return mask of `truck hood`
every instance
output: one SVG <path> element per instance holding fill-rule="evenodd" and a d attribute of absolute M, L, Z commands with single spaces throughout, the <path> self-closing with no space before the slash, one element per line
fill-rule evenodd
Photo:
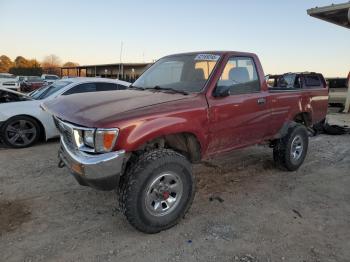
<path fill-rule="evenodd" d="M 146 90 L 142 91 L 134 90 L 119 90 L 117 91 L 111 91 L 91 93 L 84 93 L 62 96 L 56 99 L 44 102 L 42 105 L 45 110 L 63 120 L 79 125 L 89 127 L 101 127 L 99 123 L 104 123 L 120 119 L 123 113 L 152 106 L 179 100 L 187 99 L 194 96 L 193 94 L 186 95 L 180 94 Z"/>

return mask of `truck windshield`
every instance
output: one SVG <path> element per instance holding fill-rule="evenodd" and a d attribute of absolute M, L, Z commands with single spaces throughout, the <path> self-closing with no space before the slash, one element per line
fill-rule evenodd
<path fill-rule="evenodd" d="M 211 54 L 188 54 L 184 55 L 178 55 L 166 57 L 159 60 L 137 79 L 132 86 L 133 87 L 143 89 L 169 90 L 187 92 L 198 92 L 203 89 L 215 66 L 220 57 L 219 55 Z"/>

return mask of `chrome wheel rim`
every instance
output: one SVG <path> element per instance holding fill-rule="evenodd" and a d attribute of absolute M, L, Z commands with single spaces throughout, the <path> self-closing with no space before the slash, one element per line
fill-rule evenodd
<path fill-rule="evenodd" d="M 301 136 L 297 135 L 299 136 L 295 136 L 292 142 L 291 147 L 291 158 L 293 162 L 297 162 L 301 157 L 303 153 L 303 148 L 304 148 L 303 144 L 303 140 Z"/>
<path fill-rule="evenodd" d="M 151 215 L 156 216 L 163 216 L 168 214 L 172 212 L 177 206 L 182 196 L 183 192 L 183 185 L 182 181 L 178 175 L 172 172 L 165 172 L 156 176 L 151 182 L 147 188 L 146 192 L 145 205 L 147 210 Z"/>
<path fill-rule="evenodd" d="M 35 140 L 37 132 L 36 128 L 32 122 L 31 121 L 23 120 L 16 120 L 7 125 L 6 129 L 5 130 L 5 135 L 7 140 L 11 145 L 18 146 L 26 146 L 33 142 Z"/>

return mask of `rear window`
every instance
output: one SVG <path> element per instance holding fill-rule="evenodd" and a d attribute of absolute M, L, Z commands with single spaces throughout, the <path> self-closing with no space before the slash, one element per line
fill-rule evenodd
<path fill-rule="evenodd" d="M 27 81 L 28 82 L 43 82 L 43 80 L 41 78 L 37 77 L 38 78 L 30 77 L 32 78 L 28 78 Z"/>
<path fill-rule="evenodd" d="M 57 76 L 49 75 L 48 75 L 44 77 L 46 78 L 44 79 L 49 80 L 55 80 L 59 78 Z"/>
<path fill-rule="evenodd" d="M 278 89 L 300 89 L 301 87 L 300 76 L 296 74 L 292 73 L 288 73 L 281 76 L 277 79 L 277 84 L 274 86 Z"/>
<path fill-rule="evenodd" d="M 284 75 L 280 82 L 279 86 L 285 87 L 284 86 L 287 88 L 293 88 L 295 87 L 296 75 L 294 74 L 290 74 L 288 75 Z"/>
<path fill-rule="evenodd" d="M 320 77 L 317 75 L 305 75 L 304 78 L 305 78 L 305 82 L 306 86 L 311 87 L 315 87 L 322 86 L 322 83 Z"/>

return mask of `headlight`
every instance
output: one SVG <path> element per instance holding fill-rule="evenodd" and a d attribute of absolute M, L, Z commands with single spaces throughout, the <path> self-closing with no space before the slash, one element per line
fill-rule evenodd
<path fill-rule="evenodd" d="M 115 128 L 108 129 L 79 128 L 74 127 L 72 131 L 75 145 L 80 151 L 92 153 L 96 152 L 97 153 L 104 153 L 112 151 L 114 147 L 119 133 L 119 129 Z"/>
<path fill-rule="evenodd" d="M 73 135 L 75 143 L 75 144 L 79 149 L 83 149 L 84 145 L 82 133 L 83 132 L 82 130 L 74 129 L 73 131 Z"/>
<path fill-rule="evenodd" d="M 83 140 L 85 145 L 90 147 L 93 148 L 94 148 L 94 132 L 95 134 L 94 130 L 84 130 L 83 132 L 84 136 L 83 134 Z"/>
<path fill-rule="evenodd" d="M 119 129 L 115 128 L 111 129 L 97 129 L 95 135 L 95 151 L 98 152 L 102 153 L 103 152 L 110 152 L 114 147 L 119 133 Z"/>

